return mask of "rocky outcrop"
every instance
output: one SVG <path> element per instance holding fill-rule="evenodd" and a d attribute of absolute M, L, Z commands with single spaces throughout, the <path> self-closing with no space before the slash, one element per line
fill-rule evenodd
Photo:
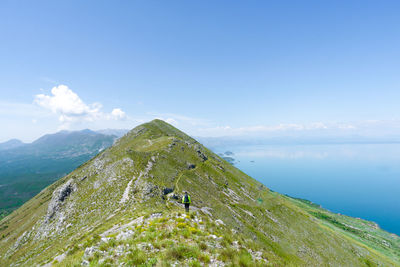
<path fill-rule="evenodd" d="M 150 160 L 148 162 L 144 170 L 144 171 L 141 172 L 139 176 L 136 180 L 133 187 L 133 192 L 135 196 L 136 201 L 142 202 L 150 198 L 157 196 L 160 192 L 159 187 L 155 185 L 147 180 L 149 173 L 153 167 L 153 166 L 156 162 L 157 158 L 158 157 L 152 156 Z"/>
<path fill-rule="evenodd" d="M 73 192 L 77 190 L 77 187 L 72 178 L 66 182 L 66 183 L 62 185 L 57 189 L 53 192 L 53 195 L 48 207 L 46 218 L 46 222 L 50 222 L 48 221 L 59 211 L 63 204 L 66 200 Z"/>

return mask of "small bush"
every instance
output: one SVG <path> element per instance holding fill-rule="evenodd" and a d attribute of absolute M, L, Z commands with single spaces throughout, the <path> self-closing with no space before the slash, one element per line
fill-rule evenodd
<path fill-rule="evenodd" d="M 179 223 L 184 223 L 185 221 L 185 219 L 183 218 L 178 218 L 175 220 Z"/>
<path fill-rule="evenodd" d="M 175 246 L 167 250 L 166 255 L 169 258 L 180 260 L 193 257 L 193 258 L 197 258 L 199 254 L 199 250 L 195 247 L 190 246 L 178 245 L 180 246 Z"/>
<path fill-rule="evenodd" d="M 161 249 L 161 243 L 159 242 L 153 242 L 153 247 L 157 249 Z"/>
<path fill-rule="evenodd" d="M 169 247 L 173 245 L 173 241 L 169 240 L 165 240 L 161 241 L 160 245 L 164 248 Z"/>
<path fill-rule="evenodd" d="M 153 232 L 148 232 L 143 236 L 144 237 L 140 239 L 147 242 L 153 242 L 156 238 L 157 233 Z"/>
<path fill-rule="evenodd" d="M 99 266 L 104 267 L 111 267 L 115 265 L 114 262 L 115 261 L 111 258 L 106 258 L 103 263 L 99 264 Z"/>
<path fill-rule="evenodd" d="M 228 244 L 232 244 L 233 240 L 231 236 L 229 235 L 224 235 L 223 237 L 223 241 L 227 243 Z"/>
<path fill-rule="evenodd" d="M 103 251 L 107 251 L 110 246 L 107 242 L 103 242 L 105 243 L 101 243 L 99 247 L 99 250 Z"/>
<path fill-rule="evenodd" d="M 206 243 L 205 242 L 201 242 L 199 245 L 199 248 L 204 251 L 207 250 L 208 247 Z"/>
<path fill-rule="evenodd" d="M 188 228 L 185 228 L 181 233 L 184 238 L 188 239 L 189 238 L 191 234 Z"/>
<path fill-rule="evenodd" d="M 97 263 L 97 262 L 101 255 L 97 250 L 92 256 L 88 258 L 89 262 L 92 262 Z"/>
<path fill-rule="evenodd" d="M 189 227 L 189 230 L 191 234 L 198 234 L 199 232 L 199 230 L 193 227 Z"/>
<path fill-rule="evenodd" d="M 237 253 L 237 251 L 231 248 L 227 248 L 223 250 L 222 250 L 218 258 L 222 261 L 225 262 L 227 262 L 235 257 Z"/>
<path fill-rule="evenodd" d="M 160 221 L 158 222 L 163 223 L 168 221 L 168 218 L 164 217 L 163 217 L 158 220 Z"/>
<path fill-rule="evenodd" d="M 198 258 L 201 262 L 206 263 L 210 263 L 210 256 L 207 254 L 201 253 L 203 254 L 200 254 Z"/>
<path fill-rule="evenodd" d="M 163 239 L 167 239 L 171 238 L 172 235 L 171 232 L 167 231 L 163 231 L 162 233 L 161 231 L 160 238 Z"/>
<path fill-rule="evenodd" d="M 249 267 L 254 266 L 252 259 L 252 257 L 247 251 L 243 251 L 238 255 L 236 255 L 233 261 L 234 264 L 243 267 Z"/>
<path fill-rule="evenodd" d="M 177 227 L 180 228 L 184 228 L 188 225 L 185 223 L 180 222 L 180 223 L 177 224 Z"/>
<path fill-rule="evenodd" d="M 67 255 L 72 255 L 78 251 L 79 249 L 79 248 L 76 244 L 72 245 L 72 248 L 71 246 L 67 253 Z"/>
<path fill-rule="evenodd" d="M 201 264 L 196 260 L 194 260 L 190 262 L 189 265 L 191 267 L 201 267 Z"/>
<path fill-rule="evenodd" d="M 151 258 L 147 260 L 146 265 L 147 266 L 155 266 L 157 262 L 157 259 L 155 258 Z"/>
<path fill-rule="evenodd" d="M 128 266 L 135 266 L 140 264 L 144 264 L 147 260 L 147 258 L 146 254 L 142 251 L 138 249 L 136 249 L 131 251 L 130 251 L 126 258 L 126 262 Z"/>
<path fill-rule="evenodd" d="M 115 247 L 117 244 L 117 242 L 115 238 L 111 238 L 108 242 L 108 245 L 111 247 Z"/>
<path fill-rule="evenodd" d="M 83 245 L 85 247 L 90 247 L 92 246 L 99 241 L 100 241 L 101 237 L 100 236 L 96 234 L 97 235 L 95 235 L 91 238 L 87 239 Z"/>

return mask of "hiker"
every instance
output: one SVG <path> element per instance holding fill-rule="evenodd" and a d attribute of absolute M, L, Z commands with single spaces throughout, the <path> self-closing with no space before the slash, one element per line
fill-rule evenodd
<path fill-rule="evenodd" d="M 186 213 L 187 212 L 189 212 L 189 208 L 191 201 L 191 199 L 187 192 L 185 192 L 185 194 L 182 198 L 182 202 L 185 206 Z"/>

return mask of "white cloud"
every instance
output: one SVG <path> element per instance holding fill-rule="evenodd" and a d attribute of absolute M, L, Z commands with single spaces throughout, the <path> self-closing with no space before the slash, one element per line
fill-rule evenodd
<path fill-rule="evenodd" d="M 112 117 L 116 119 L 123 120 L 127 118 L 127 117 L 126 113 L 119 108 L 116 108 L 112 110 L 111 115 L 114 116 Z"/>
<path fill-rule="evenodd" d="M 51 95 L 39 94 L 35 96 L 34 102 L 40 106 L 51 111 L 53 113 L 58 115 L 59 120 L 62 124 L 60 129 L 68 129 L 73 123 L 80 122 L 92 122 L 102 120 L 108 120 L 112 119 L 117 120 L 124 120 L 128 116 L 120 108 L 116 108 L 109 114 L 101 112 L 102 106 L 100 103 L 86 104 L 78 95 L 65 85 L 58 85 L 60 86 L 53 87 L 51 91 Z"/>
<path fill-rule="evenodd" d="M 68 118 L 83 116 L 86 116 L 92 114 L 94 115 L 98 113 L 101 106 L 100 104 L 94 104 L 90 107 L 83 102 L 78 95 L 71 90 L 65 85 L 59 85 L 58 87 L 54 87 L 51 91 L 52 95 L 48 95 L 42 94 L 36 95 L 35 99 L 35 103 L 45 108 L 50 110 L 54 113 L 62 114 L 63 120 L 68 120 Z"/>

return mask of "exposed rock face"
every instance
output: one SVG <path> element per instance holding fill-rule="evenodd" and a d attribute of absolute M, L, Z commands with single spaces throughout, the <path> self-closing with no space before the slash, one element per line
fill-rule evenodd
<path fill-rule="evenodd" d="M 155 185 L 147 180 L 150 171 L 152 170 L 153 166 L 156 162 L 157 158 L 153 155 L 150 160 L 148 162 L 145 169 L 141 172 L 139 176 L 136 180 L 133 187 L 133 192 L 135 195 L 135 200 L 139 202 L 142 202 L 150 198 L 157 196 L 159 192 L 158 186 Z"/>
<path fill-rule="evenodd" d="M 196 151 L 198 155 L 202 160 L 203 161 L 209 160 L 208 159 L 208 158 L 205 154 L 201 149 L 200 145 L 196 145 L 195 148 Z"/>
<path fill-rule="evenodd" d="M 48 222 L 55 214 L 55 213 L 59 211 L 63 204 L 63 203 L 71 193 L 77 190 L 77 187 L 72 178 L 53 192 L 53 196 L 48 206 L 48 208 L 46 218 L 46 222 Z"/>

